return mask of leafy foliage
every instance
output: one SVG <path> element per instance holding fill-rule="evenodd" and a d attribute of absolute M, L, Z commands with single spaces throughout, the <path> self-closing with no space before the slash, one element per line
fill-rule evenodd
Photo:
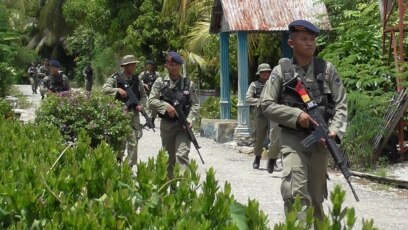
<path fill-rule="evenodd" d="M 59 128 L 61 133 L 67 141 L 73 141 L 78 137 L 80 130 L 84 129 L 91 138 L 91 146 L 96 147 L 103 139 L 107 142 L 116 150 L 120 150 L 125 141 L 125 137 L 130 133 L 129 116 L 122 111 L 122 105 L 110 97 L 94 95 L 92 97 L 78 93 L 74 93 L 70 95 L 62 97 L 52 95 L 44 100 L 36 115 L 36 122 L 45 124 Z"/>
<path fill-rule="evenodd" d="M 218 185 L 213 168 L 209 170 L 205 180 L 201 183 L 197 170 L 197 165 L 193 161 L 188 169 L 182 171 L 176 166 L 173 180 L 167 179 L 167 158 L 164 152 L 160 152 L 156 160 L 150 159 L 144 163 L 139 163 L 137 176 L 132 180 L 132 172 L 129 167 L 121 167 L 116 163 L 112 149 L 104 142 L 95 149 L 89 147 L 91 140 L 82 131 L 75 145 L 66 147 L 62 144 L 63 140 L 57 129 L 42 125 L 31 124 L 23 126 L 15 122 L 3 122 L 0 117 L 0 135 L 7 137 L 0 140 L 0 147 L 3 151 L 0 157 L 0 166 L 4 175 L 0 178 L 0 228 L 48 229 L 52 228 L 101 229 L 156 229 L 206 229 L 217 228 L 240 229 L 267 229 L 267 220 L 265 214 L 259 210 L 258 202 L 250 201 L 247 206 L 238 203 L 231 194 L 231 187 L 227 182 L 222 191 Z M 14 135 L 6 135 L 12 131 Z"/>
<path fill-rule="evenodd" d="M 369 1 L 365 0 L 354 1 L 340 0 L 324 0 L 329 9 L 331 22 L 334 28 L 335 35 L 330 34 L 322 38 L 320 44 L 326 47 L 318 54 L 323 58 L 332 62 L 337 68 L 344 81 L 346 88 L 350 91 L 361 91 L 370 95 L 381 95 L 386 91 L 394 89 L 394 84 L 390 79 L 390 68 L 383 62 L 382 46 L 381 42 L 382 38 L 380 18 L 378 6 L 378 2 L 373 0 Z"/>
<path fill-rule="evenodd" d="M 14 79 L 13 79 L 16 75 L 15 69 L 11 67 L 6 63 L 1 63 L 0 61 L 0 97 L 3 97 L 7 95 L 9 91 Z"/>
<path fill-rule="evenodd" d="M 387 100 L 391 98 L 390 93 L 395 90 L 395 74 L 393 66 L 387 66 L 384 60 L 382 50 L 382 31 L 378 5 L 378 1 L 370 0 L 360 0 L 356 1 L 340 0 L 322 0 L 326 4 L 329 12 L 329 16 L 334 30 L 332 33 L 325 34 L 319 41 L 324 48 L 319 54 L 323 58 L 332 62 L 336 67 L 348 92 L 349 124 L 343 142 L 343 147 L 347 152 L 354 167 L 361 169 L 373 167 L 375 162 L 372 162 L 371 157 L 373 150 L 372 139 L 379 131 L 379 125 L 383 123 L 382 118 L 387 108 Z"/>
<path fill-rule="evenodd" d="M 375 162 L 373 162 L 372 155 L 374 150 L 373 139 L 378 133 L 383 132 L 380 128 L 385 122 L 382 118 L 388 107 L 391 95 L 385 94 L 381 96 L 374 97 L 355 92 L 348 94 L 349 112 L 350 122 L 343 140 L 342 147 L 348 155 L 353 168 L 364 169 L 375 167 Z"/>
<path fill-rule="evenodd" d="M 217 97 L 209 97 L 203 104 L 200 108 L 200 116 L 204 118 L 215 119 L 219 119 L 220 117 L 220 99 Z M 238 100 L 237 95 L 232 95 L 231 100 L 231 119 L 236 119 L 237 117 L 237 102 Z"/>
<path fill-rule="evenodd" d="M 314 225 L 314 229 L 326 230 L 333 229 L 341 229 L 348 230 L 352 229 L 355 224 L 357 219 L 354 208 L 350 208 L 342 206 L 345 200 L 345 191 L 341 189 L 341 185 L 337 185 L 334 189 L 330 194 L 330 199 L 332 206 L 329 210 L 329 214 L 322 219 L 314 219 L 313 214 L 313 209 L 309 208 L 305 211 L 301 204 L 299 196 L 296 198 L 291 210 L 286 216 L 286 222 L 275 225 L 274 230 L 295 230 L 312 229 Z M 367 220 L 362 220 L 363 225 L 362 229 L 369 230 L 373 230 L 377 229 L 374 225 L 373 220 Z M 302 219 L 298 219 L 299 212 L 306 213 L 306 218 Z"/>
<path fill-rule="evenodd" d="M 0 99 L 0 116 L 1 118 L 5 118 L 7 119 L 13 117 L 12 107 L 10 105 L 6 100 L 2 99 Z"/>

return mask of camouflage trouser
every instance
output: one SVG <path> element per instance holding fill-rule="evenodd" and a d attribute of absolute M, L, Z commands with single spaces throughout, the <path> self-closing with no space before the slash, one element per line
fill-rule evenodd
<path fill-rule="evenodd" d="M 122 160 L 122 159 L 124 155 L 124 151 L 127 146 L 127 157 L 129 165 L 132 166 L 136 164 L 137 162 L 138 144 L 138 140 L 141 138 L 142 134 L 142 129 L 141 127 L 138 113 L 135 114 L 137 115 L 132 115 L 131 124 L 132 131 L 131 132 L 127 138 L 125 143 L 124 143 L 122 147 L 123 151 L 119 152 L 117 156 L 118 159 Z"/>
<path fill-rule="evenodd" d="M 93 80 L 89 80 L 85 79 L 85 90 L 87 91 L 91 91 L 92 89 L 93 84 Z"/>
<path fill-rule="evenodd" d="M 39 80 L 37 76 L 30 76 L 29 79 L 32 89 L 33 92 L 36 92 L 38 87 Z"/>
<path fill-rule="evenodd" d="M 282 146 L 281 150 L 283 159 L 283 166 L 281 190 L 283 200 L 284 200 L 285 213 L 287 214 L 294 201 L 294 198 L 299 195 L 301 199 L 301 204 L 306 207 L 314 207 L 314 216 L 318 218 L 322 218 L 324 214 L 322 204 L 326 196 L 327 199 L 327 186 L 326 177 L 328 162 L 328 153 L 326 149 L 318 143 L 314 144 L 306 149 L 299 143 L 307 136 L 302 132 L 287 129 L 289 128 L 283 128 L 282 131 L 281 142 Z M 306 215 L 306 212 L 300 212 L 298 218 L 305 219 Z"/>
<path fill-rule="evenodd" d="M 160 128 L 160 132 L 162 143 L 163 148 L 167 151 L 169 156 L 168 169 L 168 174 L 169 178 L 173 178 L 173 170 L 176 162 L 177 162 L 184 166 L 188 165 L 189 161 L 189 154 L 190 150 L 191 142 L 188 138 L 186 133 L 182 127 L 178 126 L 174 126 L 175 122 L 171 122 L 161 118 Z"/>
<path fill-rule="evenodd" d="M 266 117 L 261 114 L 258 114 L 255 120 L 255 135 L 254 154 L 257 156 L 261 156 L 263 151 L 264 143 L 266 136 L 267 138 L 268 128 L 270 133 L 269 138 L 270 141 L 268 147 L 268 158 L 271 159 L 277 159 L 279 155 L 280 151 L 280 129 L 277 123 L 273 122 L 270 122 Z"/>

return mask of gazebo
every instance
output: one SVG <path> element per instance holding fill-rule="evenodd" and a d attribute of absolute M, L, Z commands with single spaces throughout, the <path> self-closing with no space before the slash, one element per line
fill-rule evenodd
<path fill-rule="evenodd" d="M 308 20 L 317 25 L 323 30 L 330 30 L 330 23 L 325 5 L 318 0 L 214 0 L 211 19 L 210 29 L 210 33 L 218 33 L 220 36 L 220 73 L 221 78 L 220 103 L 220 119 L 229 119 L 231 110 L 230 89 L 229 60 L 229 37 L 231 33 L 237 33 L 238 65 L 238 123 L 234 133 L 234 138 L 238 144 L 246 145 L 250 138 L 249 117 L 249 107 L 246 102 L 245 98 L 248 85 L 248 43 L 247 39 L 248 33 L 271 32 L 281 32 L 282 56 L 287 57 L 291 57 L 291 50 L 287 44 L 288 35 L 287 30 L 287 25 L 294 20 L 301 19 Z"/>

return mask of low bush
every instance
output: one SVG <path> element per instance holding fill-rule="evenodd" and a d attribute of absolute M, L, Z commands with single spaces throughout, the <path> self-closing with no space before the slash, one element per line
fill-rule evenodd
<path fill-rule="evenodd" d="M 24 125 L 16 121 L 6 121 L 0 117 L 0 150 L 0 166 L 2 173 L 0 180 L 0 228 L 19 229 L 147 229 L 268 229 L 268 220 L 256 201 L 250 199 L 247 205 L 239 204 L 231 194 L 231 186 L 227 181 L 221 191 L 212 168 L 208 171 L 205 179 L 201 181 L 197 169 L 197 165 L 193 160 L 188 168 L 182 171 L 177 164 L 172 181 L 167 178 L 167 154 L 161 151 L 155 160 L 150 158 L 147 162 L 139 162 L 137 174 L 134 178 L 130 168 L 117 165 L 112 147 L 103 142 L 96 148 L 90 148 L 91 139 L 83 132 L 79 133 L 77 143 L 64 146 L 64 139 L 56 128 L 45 125 L 30 124 Z M 332 209 L 327 217 L 322 221 L 315 221 L 319 229 L 352 229 L 356 221 L 354 209 L 341 207 L 346 193 L 338 187 L 331 194 Z M 298 220 L 297 214 L 302 208 L 298 199 L 285 222 L 276 225 L 274 229 L 312 229 L 314 221 L 311 208 L 305 221 Z M 363 229 L 374 229 L 373 221 L 363 221 Z"/>
<path fill-rule="evenodd" d="M 0 116 L 1 118 L 5 118 L 8 119 L 13 117 L 12 107 L 10 105 L 6 100 L 0 98 Z"/>
<path fill-rule="evenodd" d="M 200 115 L 202 118 L 215 119 L 219 119 L 220 117 L 220 98 L 211 96 L 201 105 L 200 110 Z M 236 119 L 237 117 L 237 105 L 238 99 L 236 95 L 232 95 L 231 100 L 231 119 Z"/>
<path fill-rule="evenodd" d="M 74 141 L 81 129 L 84 129 L 91 138 L 91 146 L 96 147 L 103 139 L 107 142 L 116 150 L 120 150 L 126 138 L 130 131 L 130 119 L 127 113 L 123 113 L 122 105 L 111 97 L 100 95 L 85 95 L 81 93 L 73 93 L 63 97 L 52 95 L 43 100 L 41 106 L 36 114 L 36 122 L 58 127 L 66 141 Z"/>
<path fill-rule="evenodd" d="M 0 148 L 3 152 L 0 156 L 0 167 L 3 175 L 0 179 L 0 228 L 41 229 L 193 229 L 267 229 L 267 219 L 256 201 L 249 201 L 247 206 L 237 202 L 231 194 L 231 187 L 227 182 L 222 191 L 215 179 L 214 170 L 210 169 L 204 181 L 200 182 L 196 163 L 192 162 L 188 169 L 183 171 L 176 167 L 173 180 L 167 179 L 167 155 L 161 151 L 156 160 L 150 159 L 145 163 L 139 163 L 137 175 L 133 180 L 130 167 L 122 167 L 117 164 L 112 149 L 104 142 L 95 149 L 89 147 L 91 139 L 81 132 L 75 145 L 68 147 L 63 145 L 64 140 L 57 129 L 43 125 L 29 124 L 24 126 L 16 122 L 4 122 L 0 119 L 0 135 L 5 137 L 0 140 Z"/>
<path fill-rule="evenodd" d="M 340 229 L 349 230 L 353 228 L 357 220 L 354 208 L 342 207 L 345 200 L 345 191 L 341 189 L 341 185 L 337 185 L 334 189 L 330 194 L 330 200 L 332 205 L 330 209 L 328 214 L 322 220 L 313 218 L 313 209 L 309 207 L 306 211 L 306 219 L 299 219 L 299 212 L 305 212 L 302 206 L 300 201 L 300 197 L 296 198 L 291 210 L 288 214 L 284 223 L 280 223 L 274 226 L 274 230 L 298 230 L 313 229 L 325 230 Z M 362 229 L 367 230 L 378 230 L 374 225 L 374 221 L 362 219 Z"/>
<path fill-rule="evenodd" d="M 372 158 L 373 152 L 374 150 L 373 139 L 378 133 L 385 132 L 380 128 L 384 123 L 383 116 L 389 105 L 388 101 L 392 96 L 385 94 L 380 97 L 369 96 L 358 92 L 353 92 L 348 94 L 349 122 L 342 143 L 342 148 L 345 150 L 354 169 L 365 170 L 374 167 L 375 163 Z"/>
<path fill-rule="evenodd" d="M 16 69 L 12 67 L 8 64 L 6 63 L 0 62 L 0 97 L 4 97 L 9 94 L 8 93 L 11 87 L 11 86 L 14 82 L 14 78 L 17 76 Z"/>

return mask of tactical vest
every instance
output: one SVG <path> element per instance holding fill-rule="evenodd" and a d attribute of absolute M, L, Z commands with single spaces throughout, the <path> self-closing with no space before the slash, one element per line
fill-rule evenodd
<path fill-rule="evenodd" d="M 50 73 L 49 68 L 48 68 L 44 65 L 42 65 L 39 70 L 39 72 L 44 74 L 48 76 Z"/>
<path fill-rule="evenodd" d="M 64 91 L 68 91 L 69 89 L 67 85 L 65 83 L 63 79 L 63 72 L 59 72 L 58 76 L 57 77 L 51 76 L 50 86 L 49 89 L 54 93 L 62 92 Z"/>
<path fill-rule="evenodd" d="M 28 72 L 31 77 L 36 76 L 37 72 L 37 71 L 36 67 L 31 66 L 30 68 L 29 66 Z"/>
<path fill-rule="evenodd" d="M 334 108 L 335 106 L 331 93 L 325 93 L 324 89 L 325 77 L 327 62 L 321 59 L 314 58 L 314 75 L 315 81 L 311 82 L 306 82 L 303 76 L 299 76 L 304 84 L 311 99 L 315 101 L 318 105 L 320 110 L 324 116 L 325 120 L 327 121 L 333 117 L 335 112 Z M 291 107 L 296 107 L 306 111 L 306 106 L 302 101 L 300 97 L 295 90 L 291 89 L 295 87 L 297 80 L 282 89 L 279 100 L 281 104 L 287 105 Z M 281 65 L 283 77 L 284 77 L 284 83 L 290 81 L 294 77 L 295 71 L 293 70 L 287 70 Z M 283 74 L 289 72 L 293 74 Z"/>
<path fill-rule="evenodd" d="M 146 72 L 148 71 L 145 71 L 143 76 L 142 79 L 143 83 L 148 85 L 149 90 L 150 90 L 153 84 L 157 78 L 156 73 L 157 72 L 152 72 L 154 73 L 150 75 Z"/>
<path fill-rule="evenodd" d="M 172 89 L 171 89 L 175 98 L 181 105 L 183 111 L 186 116 L 187 117 L 190 111 L 191 107 L 190 88 L 191 82 L 189 79 L 185 78 L 181 78 Z M 166 96 L 161 94 L 160 99 L 168 103 L 173 106 L 174 105 L 172 100 Z M 159 117 L 169 120 L 177 120 L 177 118 L 169 118 L 166 112 L 165 115 L 163 115 L 159 114 Z M 163 83 L 168 85 L 169 89 L 170 89 L 170 80 L 164 80 Z"/>
<path fill-rule="evenodd" d="M 112 78 L 116 79 L 116 88 L 120 88 L 124 90 L 126 90 L 126 88 L 125 84 L 128 84 L 129 86 L 135 94 L 138 100 L 140 101 L 141 97 L 141 95 L 139 89 L 139 80 L 137 76 L 133 74 L 130 81 L 126 81 L 124 78 L 123 73 L 114 73 L 116 74 L 112 75 Z M 122 98 L 118 92 L 115 96 L 116 99 L 120 101 L 125 102 L 129 99 L 128 97 L 124 98 Z"/>
<path fill-rule="evenodd" d="M 253 96 L 255 98 L 260 98 L 261 94 L 265 84 L 262 81 L 258 80 L 256 81 L 255 82 L 255 92 Z"/>

